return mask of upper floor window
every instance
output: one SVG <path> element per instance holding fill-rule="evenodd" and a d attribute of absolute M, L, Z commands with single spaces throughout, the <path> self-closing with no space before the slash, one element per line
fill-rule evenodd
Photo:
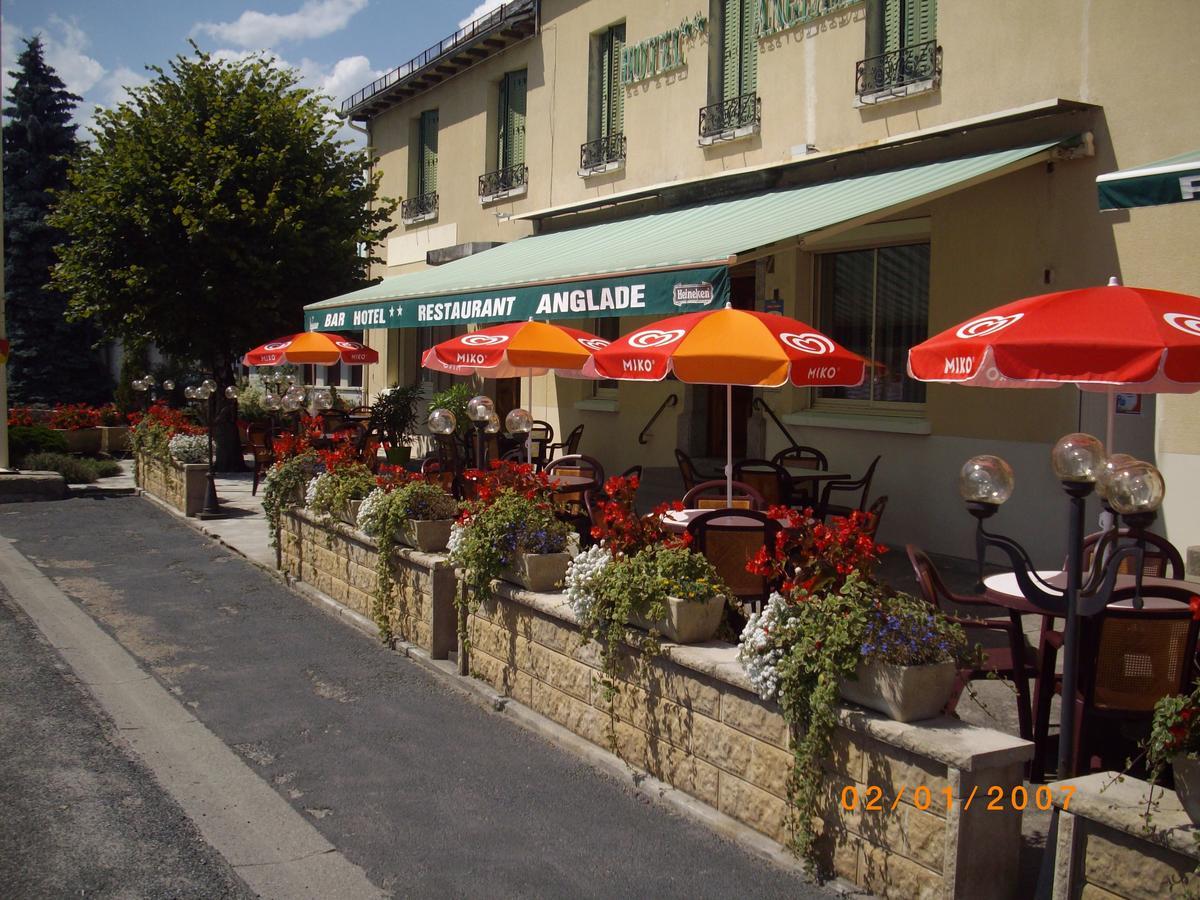
<path fill-rule="evenodd" d="M 484 203 L 524 194 L 527 190 L 528 172 L 525 162 L 527 70 L 520 70 L 506 74 L 500 82 L 497 112 L 496 141 L 496 169 L 479 177 L 479 199 Z"/>
<path fill-rule="evenodd" d="M 700 141 L 701 145 L 748 135 L 757 131 L 761 118 L 761 104 L 756 92 L 757 78 L 759 15 L 760 0 L 711 0 L 711 46 L 709 90 L 709 105 L 700 111 Z"/>
<path fill-rule="evenodd" d="M 927 338 L 930 244 L 921 243 L 823 254 L 818 257 L 817 318 L 821 330 L 847 348 L 877 363 L 868 367 L 864 382 L 856 387 L 817 389 L 816 406 L 849 407 L 859 410 L 903 412 L 925 401 L 925 384 L 907 376 L 907 350 Z"/>
<path fill-rule="evenodd" d="M 407 225 L 436 218 L 437 213 L 438 109 L 422 111 L 417 123 L 416 148 L 412 156 L 413 175 L 411 182 L 413 188 L 412 195 L 402 203 L 401 218 Z"/>
<path fill-rule="evenodd" d="M 880 0 L 868 6 L 866 58 L 857 64 L 856 90 L 860 103 L 868 104 L 933 88 L 939 83 L 941 72 L 941 54 L 936 41 L 936 0 Z"/>
<path fill-rule="evenodd" d="M 591 174 L 616 168 L 625 160 L 626 143 L 624 133 L 624 89 L 621 79 L 621 60 L 625 39 L 625 23 L 619 23 L 592 37 L 588 108 L 588 142 L 581 147 L 580 174 Z"/>

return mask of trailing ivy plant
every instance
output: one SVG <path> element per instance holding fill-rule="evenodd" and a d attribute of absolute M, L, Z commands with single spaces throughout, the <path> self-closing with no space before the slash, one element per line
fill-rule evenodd
<path fill-rule="evenodd" d="M 354 463 L 327 470 L 314 477 L 307 486 L 305 498 L 306 506 L 315 514 L 328 521 L 348 513 L 350 501 L 365 499 L 376 487 L 376 477 L 365 464 Z"/>
<path fill-rule="evenodd" d="M 452 529 L 449 558 L 464 570 L 463 579 L 468 589 L 465 598 L 459 592 L 455 601 L 461 612 L 465 603 L 467 612 L 473 611 L 479 603 L 493 597 L 493 583 L 506 568 L 516 565 L 521 555 L 563 552 L 567 547 L 570 526 L 556 518 L 553 503 L 538 496 L 525 496 L 510 488 L 503 488 L 483 499 L 469 502 L 462 521 Z M 461 613 L 459 619 L 459 636 L 465 647 L 469 645 Z"/>
<path fill-rule="evenodd" d="M 321 463 L 315 452 L 308 450 L 275 463 L 268 471 L 262 484 L 262 504 L 269 528 L 272 548 L 279 549 L 279 537 L 283 514 L 288 509 L 302 504 L 306 486 Z"/>
<path fill-rule="evenodd" d="M 422 481 L 413 481 L 391 491 L 378 487 L 368 495 L 359 510 L 358 523 L 361 530 L 375 539 L 377 546 L 376 588 L 373 597 L 371 615 L 378 627 L 381 640 L 389 644 L 394 637 L 391 625 L 393 602 L 391 559 L 397 538 L 409 521 L 452 518 L 458 514 L 458 502 L 439 485 Z"/>

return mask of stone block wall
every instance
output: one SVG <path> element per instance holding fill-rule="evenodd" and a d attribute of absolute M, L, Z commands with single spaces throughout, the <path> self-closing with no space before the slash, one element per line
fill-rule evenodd
<path fill-rule="evenodd" d="M 600 677 L 600 660 L 595 644 L 582 645 L 573 614 L 560 595 L 538 595 L 505 585 L 469 619 L 471 672 L 502 692 L 595 744 L 612 749 L 624 760 L 783 844 L 788 841 L 786 787 L 792 764 L 789 729 L 775 704 L 760 701 L 736 661 L 736 649 L 722 644 L 691 647 L 664 644 L 664 654 L 645 663 L 631 653 L 624 659 L 620 688 L 610 707 Z M 1014 897 L 1020 838 L 1020 813 L 1010 807 L 990 811 L 983 800 L 964 811 L 964 799 L 998 785 L 1007 793 L 1022 781 L 1024 763 L 1033 753 L 1029 742 L 946 718 L 906 725 L 862 711 L 843 710 L 827 769 L 828 779 L 821 827 L 824 864 L 830 870 L 882 897 Z"/>
<path fill-rule="evenodd" d="M 372 619 L 377 579 L 378 547 L 371 538 L 347 524 L 322 520 L 303 509 L 293 509 L 284 516 L 280 545 L 281 568 L 357 613 Z M 442 556 L 427 554 L 408 548 L 398 548 L 393 551 L 390 615 L 392 630 L 400 638 L 423 648 L 435 659 L 445 659 L 456 643 L 453 597 L 456 584 L 453 570 Z"/>
<path fill-rule="evenodd" d="M 166 462 L 138 454 L 136 461 L 136 477 L 139 488 L 180 511 L 186 516 L 193 516 L 203 508 L 207 482 L 207 464 L 180 464 L 173 461 Z"/>

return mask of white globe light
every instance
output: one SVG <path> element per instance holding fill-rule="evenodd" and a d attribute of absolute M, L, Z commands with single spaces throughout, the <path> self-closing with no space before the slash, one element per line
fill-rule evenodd
<path fill-rule="evenodd" d="M 224 393 L 225 397 L 231 400 L 236 400 L 238 396 L 237 390 L 235 386 L 231 385 L 226 388 Z"/>
<path fill-rule="evenodd" d="M 509 433 L 520 434 L 526 434 L 530 432 L 532 428 L 532 417 L 528 410 L 521 408 L 515 408 L 509 412 L 505 419 L 505 428 Z"/>
<path fill-rule="evenodd" d="M 1114 469 L 1108 483 L 1107 501 L 1114 511 L 1122 515 L 1152 512 L 1160 506 L 1165 495 L 1165 483 L 1158 469 L 1148 462 L 1134 460 L 1134 461 Z"/>
<path fill-rule="evenodd" d="M 205 378 L 200 386 L 207 390 L 210 394 L 216 391 L 218 387 L 217 383 L 214 380 Z"/>
<path fill-rule="evenodd" d="M 457 421 L 455 415 L 449 409 L 439 408 L 431 412 L 428 419 L 428 427 L 431 433 L 439 435 L 448 435 L 453 433 L 457 426 Z"/>
<path fill-rule="evenodd" d="M 289 394 L 284 397 L 282 401 L 283 408 L 288 412 L 293 412 L 299 409 L 301 405 L 301 401 L 294 396 Z"/>
<path fill-rule="evenodd" d="M 1009 499 L 1014 488 L 1015 481 L 1012 469 L 1006 461 L 995 455 L 980 455 L 967 460 L 959 475 L 959 492 L 962 499 L 968 502 L 986 503 L 998 506 Z"/>
<path fill-rule="evenodd" d="M 488 397 L 484 395 L 477 395 L 469 400 L 467 406 L 467 413 L 469 418 L 474 422 L 487 422 L 492 414 L 494 414 L 494 405 L 492 400 Z"/>
<path fill-rule="evenodd" d="M 149 388 L 155 386 L 156 382 L 155 378 L 151 375 L 146 375 L 143 379 L 144 384 Z"/>
<path fill-rule="evenodd" d="M 313 398 L 314 404 L 318 409 L 326 410 L 332 407 L 333 403 L 332 397 L 329 391 L 322 390 L 315 393 Z"/>
<path fill-rule="evenodd" d="M 1097 476 L 1096 483 L 1097 493 L 1102 497 L 1107 499 L 1109 488 L 1113 474 L 1116 470 L 1136 461 L 1131 455 L 1124 453 L 1113 453 L 1107 457 Z"/>
<path fill-rule="evenodd" d="M 263 404 L 266 409 L 270 411 L 276 411 L 280 409 L 281 405 L 279 397 L 272 393 L 267 393 L 264 397 Z"/>
<path fill-rule="evenodd" d="M 1057 478 L 1063 482 L 1086 483 L 1095 482 L 1104 464 L 1105 452 L 1102 443 L 1095 437 L 1082 433 L 1074 433 L 1065 436 L 1058 441 L 1052 450 L 1051 459 L 1053 469 Z"/>
<path fill-rule="evenodd" d="M 167 391 L 173 391 L 175 388 L 175 382 L 170 379 L 165 379 L 162 384 L 163 389 Z"/>
<path fill-rule="evenodd" d="M 501 423 L 498 415 L 494 411 L 489 418 L 484 430 L 488 433 L 499 433 L 501 429 Z"/>
<path fill-rule="evenodd" d="M 198 393 L 196 388 L 192 386 L 189 386 L 184 388 L 184 395 L 186 399 L 191 400 L 198 398 Z"/>
<path fill-rule="evenodd" d="M 297 382 L 297 377 L 293 374 L 287 374 L 285 378 L 286 383 L 290 385 L 295 385 Z"/>

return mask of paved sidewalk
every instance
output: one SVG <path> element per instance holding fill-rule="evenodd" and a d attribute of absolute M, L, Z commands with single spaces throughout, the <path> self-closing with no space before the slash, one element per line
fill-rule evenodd
<path fill-rule="evenodd" d="M 304 602 L 272 578 L 206 539 L 171 515 L 137 498 L 105 498 L 0 509 L 0 532 L 74 598 L 185 706 L 382 889 L 403 895 L 574 896 L 829 896 L 802 879 L 756 859 L 689 819 L 674 814 L 504 718 L 467 700 L 429 673 Z"/>

